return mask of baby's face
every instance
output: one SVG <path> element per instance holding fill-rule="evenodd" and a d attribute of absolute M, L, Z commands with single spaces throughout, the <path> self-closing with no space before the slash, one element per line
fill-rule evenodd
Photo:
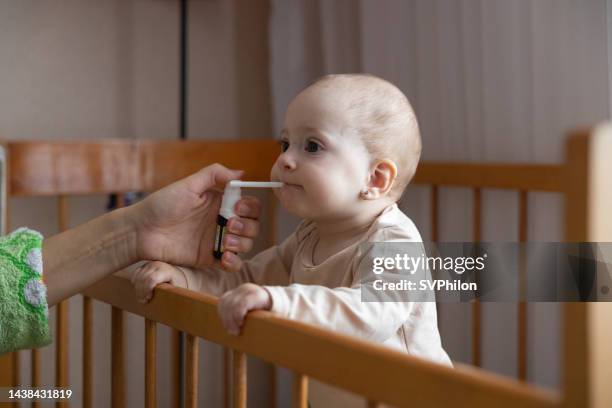
<path fill-rule="evenodd" d="M 271 171 L 271 179 L 285 182 L 284 188 L 274 190 L 282 205 L 290 212 L 302 218 L 321 220 L 350 216 L 359 211 L 360 201 L 359 192 L 367 186 L 370 157 L 359 135 L 355 132 L 350 112 L 346 107 L 342 95 L 334 94 L 324 89 L 310 88 L 297 96 L 290 104 L 285 117 L 284 128 L 281 134 L 281 152 Z"/>

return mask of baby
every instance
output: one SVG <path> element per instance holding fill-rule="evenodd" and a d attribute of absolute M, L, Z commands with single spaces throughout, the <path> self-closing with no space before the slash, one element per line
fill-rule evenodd
<path fill-rule="evenodd" d="M 451 366 L 450 360 L 441 345 L 434 302 L 362 302 L 357 268 L 367 255 L 360 252 L 360 244 L 370 242 L 421 242 L 420 234 L 413 223 L 396 205 L 415 172 L 421 152 L 421 141 L 417 121 L 409 102 L 399 89 L 387 81 L 366 74 L 326 75 L 298 94 L 288 106 L 280 141 L 281 151 L 271 171 L 271 180 L 284 182 L 284 187 L 274 190 L 280 202 L 288 211 L 304 219 L 292 235 L 279 245 L 268 249 L 245 261 L 239 273 L 229 273 L 211 268 L 196 271 L 159 262 L 145 264 L 131 276 L 137 293 L 142 300 L 149 301 L 155 286 L 163 282 L 220 296 L 219 315 L 224 326 L 230 333 L 238 335 L 247 313 L 253 310 L 269 310 L 283 317 L 321 326 L 384 344 L 414 355 Z M 227 242 L 225 249 L 231 251 L 233 243 Z"/>

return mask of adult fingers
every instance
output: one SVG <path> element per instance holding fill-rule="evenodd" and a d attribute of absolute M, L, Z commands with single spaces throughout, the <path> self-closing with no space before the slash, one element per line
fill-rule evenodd
<path fill-rule="evenodd" d="M 260 222 L 257 220 L 245 218 L 236 217 L 232 217 L 228 223 L 228 228 L 229 232 L 241 236 L 245 237 L 254 238 L 258 236 L 260 231 Z"/>
<path fill-rule="evenodd" d="M 201 195 L 210 189 L 216 189 L 220 191 L 227 182 L 231 180 L 240 178 L 244 172 L 241 170 L 231 170 L 217 163 L 216 163 L 202 169 L 193 175 L 189 176 L 185 179 L 190 189 L 200 195 Z"/>
<path fill-rule="evenodd" d="M 237 201 L 234 210 L 236 214 L 240 217 L 255 219 L 259 219 L 261 212 L 261 204 L 260 200 L 256 197 L 252 196 L 244 196 L 239 200 Z"/>
<path fill-rule="evenodd" d="M 242 269 L 243 262 L 240 257 L 233 253 L 229 251 L 225 251 L 222 256 L 221 261 L 221 267 L 225 270 L 229 272 L 238 272 Z"/>
<path fill-rule="evenodd" d="M 236 253 L 244 253 L 248 252 L 252 249 L 253 245 L 253 239 L 245 237 L 238 236 L 233 234 L 226 234 L 223 240 L 224 251 L 227 250 Z"/>

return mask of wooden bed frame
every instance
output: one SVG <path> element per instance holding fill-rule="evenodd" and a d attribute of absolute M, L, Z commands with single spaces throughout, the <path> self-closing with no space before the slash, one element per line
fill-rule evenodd
<path fill-rule="evenodd" d="M 156 407 L 156 323 L 162 323 L 186 334 L 185 403 L 187 407 L 197 407 L 198 364 L 198 337 L 226 347 L 226 365 L 232 364 L 233 386 L 226 385 L 226 406 L 231 399 L 236 407 L 246 407 L 246 354 L 256 356 L 275 365 L 286 367 L 295 373 L 292 398 L 294 407 L 307 407 L 308 377 L 363 395 L 371 408 L 382 403 L 410 407 L 438 407 L 451 404 L 455 407 L 612 407 L 612 390 L 606 383 L 611 370 L 612 356 L 607 343 L 612 337 L 612 309 L 606 304 L 564 304 L 562 338 L 562 391 L 554 392 L 526 383 L 526 305 L 519 303 L 519 342 L 518 381 L 477 368 L 480 364 L 480 304 L 473 303 L 474 322 L 473 335 L 474 366 L 459 364 L 453 370 L 378 345 L 258 311 L 250 314 L 241 337 L 230 336 L 222 328 L 217 316 L 215 298 L 166 285 L 158 287 L 153 301 L 145 306 L 136 301 L 130 284 L 123 278 L 109 277 L 84 292 L 83 317 L 83 401 L 75 404 L 90 408 L 92 395 L 92 298 L 112 305 L 112 407 L 124 407 L 123 311 L 145 317 L 145 407 Z M 270 139 L 230 141 L 151 141 L 147 140 L 47 141 L 17 141 L 4 144 L 8 158 L 7 186 L 9 197 L 58 196 L 59 230 L 65 229 L 68 212 L 66 196 L 73 195 L 152 191 L 214 162 L 246 170 L 245 178 L 265 180 L 278 152 L 278 144 Z M 560 165 L 534 165 L 423 163 L 419 167 L 414 183 L 431 185 L 432 225 L 433 241 L 438 237 L 438 190 L 440 186 L 459 186 L 472 188 L 474 196 L 474 239 L 479 241 L 481 226 L 481 191 L 488 188 L 516 190 L 520 193 L 519 239 L 526 242 L 528 224 L 527 199 L 529 192 L 546 191 L 563 193 L 565 203 L 565 237 L 567 241 L 612 241 L 612 187 L 607 179 L 612 173 L 612 166 L 605 152 L 612 153 L 612 130 L 602 127 L 574 134 L 568 139 L 566 162 Z M 56 367 L 56 386 L 67 386 L 67 307 L 65 303 L 57 306 Z M 14 354 L 0 357 L 0 386 L 16 385 L 19 368 Z M 39 366 L 37 352 L 32 350 L 32 384 L 39 384 Z M 178 397 L 180 384 L 174 382 L 174 402 Z M 272 232 L 267 238 L 270 244 L 276 240 Z M 274 206 L 269 207 L 269 216 L 275 213 Z M 197 314 L 200 319 L 188 319 Z"/>

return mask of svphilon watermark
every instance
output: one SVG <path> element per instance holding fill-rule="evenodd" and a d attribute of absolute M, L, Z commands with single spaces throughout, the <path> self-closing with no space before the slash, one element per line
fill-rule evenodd
<path fill-rule="evenodd" d="M 360 246 L 361 260 L 358 271 L 362 292 L 362 301 L 369 302 L 391 301 L 406 302 L 416 301 L 467 302 L 476 299 L 486 302 L 514 302 L 518 301 L 541 302 L 612 301 L 612 243 L 569 243 L 549 242 L 527 243 L 498 242 L 482 243 L 461 243 L 403 242 L 381 243 L 365 243 Z"/>

